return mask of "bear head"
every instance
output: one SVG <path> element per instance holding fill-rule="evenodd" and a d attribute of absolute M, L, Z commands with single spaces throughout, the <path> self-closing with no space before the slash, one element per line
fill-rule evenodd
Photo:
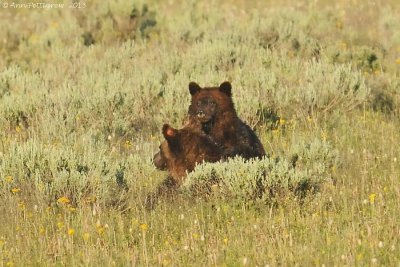
<path fill-rule="evenodd" d="M 234 109 L 231 90 L 232 88 L 230 83 L 226 81 L 222 83 L 219 87 L 209 87 L 201 88 L 197 83 L 193 82 L 189 82 L 189 91 L 191 95 L 191 103 L 189 107 L 189 116 L 199 121 L 203 124 L 209 123 L 215 120 L 216 117 L 220 116 L 227 111 L 231 112 L 235 112 Z"/>

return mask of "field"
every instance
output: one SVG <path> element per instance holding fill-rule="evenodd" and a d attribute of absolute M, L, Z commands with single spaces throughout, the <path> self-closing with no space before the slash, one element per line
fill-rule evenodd
<path fill-rule="evenodd" d="M 217 1 L 87 1 L 73 4 L 64 1 L 64 7 L 34 7 L 21 5 L 21 1 L 0 3 L 0 211 L 0 266 L 371 266 L 400 266 L 400 3 L 396 1 L 327 1 L 245 1 L 239 0 Z M 161 199 L 153 210 L 145 209 L 144 200 L 168 174 L 155 169 L 151 159 L 163 138 L 160 127 L 166 122 L 177 128 L 182 126 L 190 101 L 188 82 L 195 81 L 201 86 L 217 86 L 226 79 L 232 83 L 233 97 L 238 115 L 256 131 L 269 155 L 267 159 L 245 162 L 238 157 L 226 162 L 200 165 L 189 175 L 181 193 L 170 199 Z M 216 175 L 221 183 L 206 194 L 199 189 Z M 254 184 L 262 175 L 266 192 L 257 193 Z M 294 168 L 290 163 L 294 156 L 299 158 Z"/>

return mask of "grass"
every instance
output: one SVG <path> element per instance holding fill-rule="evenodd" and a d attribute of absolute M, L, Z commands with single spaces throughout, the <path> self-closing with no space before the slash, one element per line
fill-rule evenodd
<path fill-rule="evenodd" d="M 100 266 L 242 266 L 310 266 L 372 265 L 395 266 L 400 264 L 400 229 L 399 144 L 400 6 L 396 1 L 367 2 L 355 1 L 273 1 L 265 2 L 232 0 L 212 3 L 176 1 L 161 2 L 147 1 L 98 3 L 90 0 L 83 9 L 64 8 L 54 9 L 1 8 L 0 17 L 5 23 L 0 34 L 0 181 L 0 266 L 34 266 L 39 265 Z M 207 198 L 196 198 L 183 194 L 161 202 L 152 212 L 143 208 L 144 200 L 167 175 L 152 166 L 151 159 L 162 139 L 161 128 L 165 122 L 179 128 L 187 112 L 190 98 L 187 88 L 191 80 L 203 86 L 217 85 L 228 79 L 233 84 L 233 97 L 239 116 L 253 127 L 273 160 L 266 162 L 242 163 L 239 158 L 227 162 L 200 166 L 189 176 L 187 184 L 209 178 L 217 173 L 226 184 L 219 185 L 223 193 Z M 317 183 L 318 190 L 299 197 L 291 186 L 279 193 L 253 201 L 251 184 L 261 165 L 276 176 L 276 184 L 295 185 L 295 178 Z M 300 155 L 299 165 L 291 169 L 289 162 L 294 153 Z M 272 186 L 275 180 L 266 175 L 265 185 Z"/>

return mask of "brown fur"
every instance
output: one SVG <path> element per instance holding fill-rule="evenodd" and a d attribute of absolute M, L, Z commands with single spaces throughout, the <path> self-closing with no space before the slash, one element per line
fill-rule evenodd
<path fill-rule="evenodd" d="M 155 192 L 148 195 L 146 199 L 145 206 L 149 209 L 153 209 L 157 201 L 161 197 L 171 197 L 175 195 L 180 185 L 182 184 L 187 173 L 193 171 L 196 165 L 205 162 L 214 162 L 219 161 L 222 157 L 222 149 L 210 138 L 201 131 L 200 123 L 194 123 L 189 126 L 179 130 L 175 129 L 166 124 L 164 125 L 162 130 L 165 140 L 160 146 L 160 151 L 154 155 L 153 162 L 158 169 L 164 170 L 168 170 L 169 175 L 157 188 Z"/>
<path fill-rule="evenodd" d="M 191 103 L 189 110 L 189 121 L 188 125 L 197 125 L 200 123 L 201 130 L 208 135 L 223 148 L 223 153 L 225 157 L 241 156 L 246 159 L 265 156 L 265 151 L 261 143 L 255 133 L 251 128 L 238 118 L 234 106 L 231 95 L 231 85 L 228 81 L 223 83 L 218 87 L 208 87 L 202 88 L 192 81 L 189 85 L 189 90 L 192 96 Z"/>
<path fill-rule="evenodd" d="M 163 133 L 165 140 L 160 146 L 160 150 L 154 157 L 153 161 L 156 167 L 160 169 L 165 169 L 169 171 L 170 176 L 174 179 L 177 184 L 180 184 L 187 173 L 193 171 L 196 165 L 205 162 L 216 162 L 222 158 L 222 150 L 217 144 L 206 135 L 200 131 L 196 130 L 196 127 L 191 128 L 187 127 L 177 130 L 166 124 L 163 127 Z"/>

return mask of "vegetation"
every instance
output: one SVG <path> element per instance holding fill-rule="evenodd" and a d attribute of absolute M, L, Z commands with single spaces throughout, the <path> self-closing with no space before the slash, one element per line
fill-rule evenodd
<path fill-rule="evenodd" d="M 400 163 L 400 134 L 400 4 L 396 1 L 291 1 L 182 1 L 89 1 L 77 6 L 64 2 L 64 7 L 40 8 L 1 6 L 0 57 L 0 227 L 0 266 L 60 265 L 77 266 L 155 266 L 282 266 L 400 265 Z M 151 211 L 144 209 L 144 200 L 166 176 L 166 172 L 157 171 L 150 160 L 162 140 L 161 127 L 165 122 L 180 128 L 187 112 L 190 99 L 188 83 L 194 80 L 202 86 L 216 86 L 227 79 L 233 84 L 233 97 L 239 116 L 254 128 L 269 154 L 269 158 L 245 162 L 238 157 L 221 163 L 199 165 L 188 177 L 180 194 L 171 199 L 163 200 Z"/>

